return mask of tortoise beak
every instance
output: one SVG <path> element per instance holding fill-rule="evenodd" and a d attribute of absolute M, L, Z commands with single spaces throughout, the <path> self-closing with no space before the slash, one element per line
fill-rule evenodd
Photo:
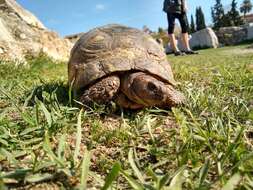
<path fill-rule="evenodd" d="M 173 86 L 169 85 L 166 85 L 166 105 L 170 107 L 172 107 L 184 104 L 186 100 L 185 96 L 180 92 L 176 90 Z"/>

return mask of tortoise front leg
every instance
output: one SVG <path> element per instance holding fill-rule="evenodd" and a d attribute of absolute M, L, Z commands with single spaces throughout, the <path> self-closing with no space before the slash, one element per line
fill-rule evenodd
<path fill-rule="evenodd" d="M 120 107 L 128 109 L 132 109 L 135 110 L 144 108 L 144 106 L 140 104 L 134 102 L 128 99 L 126 95 L 121 92 L 120 92 L 116 99 L 116 102 Z"/>
<path fill-rule="evenodd" d="M 118 76 L 114 75 L 113 75 L 105 78 L 92 85 L 86 90 L 85 90 L 83 95 L 81 96 L 80 100 L 83 104 L 88 105 L 92 105 L 93 103 L 102 104 L 106 104 L 110 102 L 114 97 L 117 93 L 120 87 L 120 80 Z"/>

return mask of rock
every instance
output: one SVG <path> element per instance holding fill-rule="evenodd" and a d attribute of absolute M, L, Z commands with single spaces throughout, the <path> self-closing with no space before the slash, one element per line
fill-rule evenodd
<path fill-rule="evenodd" d="M 4 52 L 4 50 L 1 46 L 0 48 L 0 54 L 3 54 Z"/>
<path fill-rule="evenodd" d="M 166 54 L 170 54 L 174 52 L 173 51 L 170 45 L 170 44 L 169 42 L 165 48 L 165 52 Z"/>
<path fill-rule="evenodd" d="M 155 39 L 156 41 L 159 45 L 163 46 L 163 42 L 164 43 L 162 38 L 157 38 Z"/>
<path fill-rule="evenodd" d="M 235 45 L 240 43 L 246 40 L 247 40 L 247 28 L 245 27 L 222 27 L 224 28 L 220 28 L 219 31 L 216 32 L 216 34 L 219 40 L 219 42 L 225 45 Z"/>
<path fill-rule="evenodd" d="M 12 0 L 0 0 L 0 39 L 0 47 L 3 47 L 4 51 L 0 54 L 0 59 L 5 60 L 11 60 L 23 62 L 27 54 L 35 56 L 42 52 L 56 60 L 67 61 L 69 58 L 70 51 L 73 45 L 69 40 L 60 38 L 58 34 L 47 29 L 45 27 L 34 15 L 20 6 L 16 1 Z"/>
<path fill-rule="evenodd" d="M 189 42 L 192 49 L 197 48 L 215 48 L 219 47 L 219 42 L 217 37 L 213 30 L 211 28 L 208 28 L 201 30 L 194 33 L 190 35 L 190 40 Z M 179 38 L 176 40 L 177 46 L 180 50 L 185 50 L 185 48 L 182 41 L 182 38 Z M 165 48 L 166 55 L 167 54 L 169 54 L 173 52 L 172 47 L 171 49 L 170 44 L 168 44 Z"/>
<path fill-rule="evenodd" d="M 213 30 L 211 28 L 207 28 L 196 32 L 192 34 L 190 40 L 190 44 L 191 48 L 215 48 L 219 47 L 219 42 L 217 37 Z"/>
<path fill-rule="evenodd" d="M 11 11 L 10 14 L 16 14 L 23 20 L 28 24 L 34 27 L 36 27 L 42 29 L 46 29 L 44 25 L 31 13 L 28 11 L 24 9 L 14 0 L 0 0 L 0 5 L 6 5 L 9 9 Z"/>
<path fill-rule="evenodd" d="M 1 27 L 0 34 L 0 41 L 14 41 L 14 40 L 11 34 L 8 29 L 5 25 L 0 16 L 0 29 Z"/>
<path fill-rule="evenodd" d="M 247 29 L 247 40 L 252 40 L 253 38 L 253 26 L 248 26 Z"/>
<path fill-rule="evenodd" d="M 19 36 L 21 40 L 22 38 L 22 40 L 26 39 L 26 35 L 23 33 L 22 32 Z"/>

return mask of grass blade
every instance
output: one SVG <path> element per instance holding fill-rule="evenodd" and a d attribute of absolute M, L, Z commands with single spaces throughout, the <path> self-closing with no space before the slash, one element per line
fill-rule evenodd
<path fill-rule="evenodd" d="M 226 184 L 221 190 L 234 190 L 236 187 L 240 182 L 241 178 L 240 174 L 236 173 L 238 174 L 234 174 L 229 180 Z"/>
<path fill-rule="evenodd" d="M 184 170 L 185 172 L 185 167 L 180 168 L 176 173 L 175 173 L 173 178 L 170 183 L 168 190 L 182 190 L 182 184 L 183 184 L 185 180 L 183 174 Z"/>
<path fill-rule="evenodd" d="M 7 190 L 7 189 L 4 184 L 3 180 L 0 175 L 0 189 L 3 190 Z"/>
<path fill-rule="evenodd" d="M 11 99 L 11 101 L 16 108 L 20 114 L 23 120 L 28 124 L 32 126 L 35 126 L 36 124 L 34 120 L 33 121 L 33 117 L 26 112 L 20 108 L 20 106 L 16 104 L 16 100 L 10 95 L 1 88 L 0 87 L 0 92 L 6 96 L 10 101 Z"/>
<path fill-rule="evenodd" d="M 226 154 L 224 156 L 221 161 L 221 165 L 223 166 L 223 165 L 227 159 L 232 153 L 238 145 L 239 142 L 242 136 L 244 129 L 242 126 L 236 137 L 233 143 L 231 143 L 227 150 Z"/>
<path fill-rule="evenodd" d="M 20 136 L 24 136 L 37 131 L 38 130 L 42 128 L 40 127 L 30 127 L 26 129 L 20 133 Z"/>
<path fill-rule="evenodd" d="M 6 178 L 17 179 L 15 180 L 20 179 L 24 179 L 27 174 L 27 173 L 31 172 L 31 169 L 18 169 L 12 172 L 9 172 L 1 176 L 1 178 Z"/>
<path fill-rule="evenodd" d="M 83 109 L 82 109 L 79 114 L 78 116 L 77 127 L 76 142 L 76 147 L 74 153 L 74 162 L 76 163 L 78 162 L 78 158 L 80 150 L 81 141 L 82 135 L 82 117 Z"/>
<path fill-rule="evenodd" d="M 45 138 L 43 146 L 44 150 L 46 151 L 48 155 L 55 163 L 56 164 L 62 166 L 60 167 L 64 167 L 64 164 L 61 159 L 60 159 L 56 156 L 52 150 L 52 147 L 51 149 L 49 138 L 47 130 L 45 133 Z"/>
<path fill-rule="evenodd" d="M 68 101 L 70 102 L 68 102 L 70 106 L 71 108 L 72 106 L 72 102 L 73 98 L 72 95 L 72 91 L 74 94 L 74 99 L 75 97 L 75 91 L 73 92 L 73 87 L 75 80 L 75 78 L 71 83 L 69 87 L 68 92 L 69 100 Z"/>
<path fill-rule="evenodd" d="M 91 156 L 91 152 L 87 151 L 86 151 L 84 155 L 84 156 L 81 169 L 81 181 L 80 179 L 81 183 L 79 189 L 82 190 L 87 188 L 87 182 L 89 170 Z"/>
<path fill-rule="evenodd" d="M 150 135 L 153 143 L 155 143 L 155 139 L 153 134 L 152 131 L 150 121 L 150 117 L 148 117 L 147 120 L 147 127 Z"/>
<path fill-rule="evenodd" d="M 66 138 L 66 134 L 63 134 L 60 138 L 58 148 L 57 154 L 58 158 L 63 159 L 65 148 Z"/>
<path fill-rule="evenodd" d="M 105 183 L 101 190 L 107 190 L 115 180 L 118 176 L 120 172 L 121 168 L 121 166 L 118 162 L 114 164 L 111 171 L 110 172 L 107 176 L 105 180 Z"/>
<path fill-rule="evenodd" d="M 168 182 L 170 178 L 170 176 L 171 175 L 167 174 L 161 178 L 159 182 L 158 189 L 159 190 L 163 189 L 163 188 Z"/>
<path fill-rule="evenodd" d="M 153 168 L 148 168 L 147 171 L 147 175 L 151 177 L 153 180 L 157 182 L 158 180 L 158 178 L 155 173 L 152 169 Z"/>
<path fill-rule="evenodd" d="M 14 154 L 12 154 L 5 149 L 4 148 L 0 148 L 0 155 L 1 155 L 7 159 L 9 163 L 10 162 L 12 164 L 17 165 L 18 163 L 18 162 L 13 155 Z"/>
<path fill-rule="evenodd" d="M 134 171 L 135 174 L 140 181 L 140 182 L 144 184 L 145 182 L 144 177 L 143 179 L 143 175 L 140 171 L 136 165 L 134 160 L 134 156 L 133 149 L 131 148 L 128 154 L 128 158 L 130 165 Z"/>
<path fill-rule="evenodd" d="M 25 177 L 25 181 L 29 183 L 37 183 L 50 180 L 53 179 L 54 176 L 53 175 L 48 173 L 43 173 L 45 174 L 40 174 L 30 175 Z"/>
<path fill-rule="evenodd" d="M 252 152 L 248 154 L 241 158 L 234 166 L 230 168 L 225 172 L 223 173 L 228 173 L 239 167 L 242 163 L 244 163 L 249 160 L 253 158 L 253 153 Z"/>
<path fill-rule="evenodd" d="M 143 190 L 146 189 L 142 186 L 144 185 L 142 185 L 135 180 L 125 172 L 122 170 L 121 169 L 121 173 L 128 182 L 133 189 L 136 190 Z"/>
<path fill-rule="evenodd" d="M 0 146 L 1 144 L 7 147 L 8 146 L 8 142 L 4 139 L 0 138 Z"/>
<path fill-rule="evenodd" d="M 27 107 L 29 103 L 33 97 L 35 92 L 35 89 L 33 89 L 29 96 L 25 99 L 23 106 L 23 107 Z"/>
<path fill-rule="evenodd" d="M 201 186 L 205 180 L 207 176 L 210 164 L 210 160 L 208 158 L 205 162 L 205 164 L 201 167 L 199 177 L 199 187 L 201 187 Z"/>
<path fill-rule="evenodd" d="M 39 103 L 40 107 L 44 113 L 44 114 L 46 118 L 46 120 L 50 129 L 51 125 L 52 127 L 52 118 L 50 113 L 45 106 L 40 100 Z"/>

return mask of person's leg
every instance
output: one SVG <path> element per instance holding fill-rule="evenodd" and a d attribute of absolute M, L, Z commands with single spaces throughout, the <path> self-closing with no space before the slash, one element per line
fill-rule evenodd
<path fill-rule="evenodd" d="M 186 14 L 181 14 L 178 19 L 179 19 L 180 24 L 182 29 L 182 41 L 185 49 L 185 53 L 188 54 L 197 54 L 197 52 L 192 51 L 190 47 L 189 40 L 188 27 L 188 23 Z"/>
<path fill-rule="evenodd" d="M 177 44 L 176 39 L 174 34 L 172 33 L 173 34 L 169 34 L 170 43 L 171 47 L 174 52 L 178 52 L 179 50 L 177 46 Z"/>
<path fill-rule="evenodd" d="M 189 42 L 189 37 L 188 33 L 182 33 L 182 38 L 183 44 L 185 48 L 186 51 L 190 51 L 191 50 Z"/>
<path fill-rule="evenodd" d="M 170 45 L 172 49 L 175 54 L 178 52 L 180 52 L 177 46 L 177 44 L 176 39 L 174 34 L 175 22 L 175 18 L 174 14 L 167 13 L 169 14 L 167 14 L 168 24 L 169 26 L 168 31 L 170 43 Z"/>
<path fill-rule="evenodd" d="M 186 14 L 179 14 L 178 17 L 181 27 L 182 31 L 182 40 L 184 47 L 186 51 L 189 50 L 190 50 L 189 40 L 188 29 L 188 23 Z"/>

